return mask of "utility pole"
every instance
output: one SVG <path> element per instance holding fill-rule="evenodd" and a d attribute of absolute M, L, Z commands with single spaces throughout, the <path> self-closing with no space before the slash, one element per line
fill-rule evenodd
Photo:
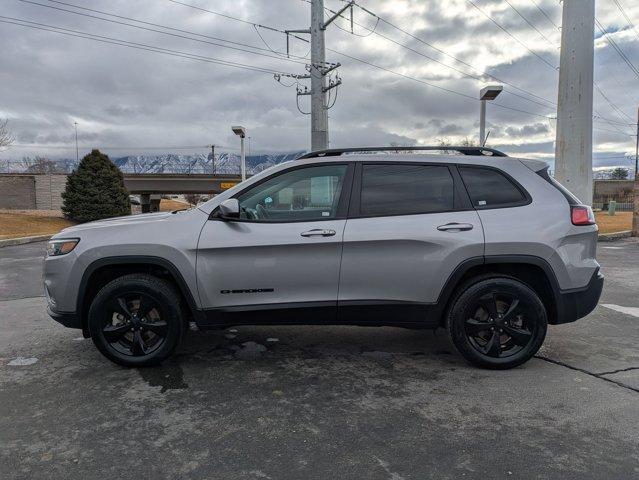
<path fill-rule="evenodd" d="M 74 122 L 75 130 L 75 134 L 76 152 L 76 162 L 79 162 L 79 157 L 78 138 L 78 134 L 77 129 L 78 123 L 76 122 Z"/>
<path fill-rule="evenodd" d="M 213 175 L 215 175 L 215 170 L 216 172 L 215 165 L 215 144 L 212 144 L 211 147 L 211 155 L 212 167 Z"/>
<path fill-rule="evenodd" d="M 635 167 L 633 189 L 633 202 L 634 206 L 633 211 L 632 236 L 637 237 L 639 236 L 639 109 L 638 107 L 637 118 L 636 142 L 635 163 Z"/>
<path fill-rule="evenodd" d="M 311 9 L 311 24 L 310 28 L 311 36 L 311 65 L 309 71 L 311 78 L 311 150 L 320 150 L 328 148 L 329 143 L 328 130 L 328 114 L 326 102 L 326 80 L 322 70 L 324 66 L 325 58 L 324 1 L 325 0 L 312 0 Z"/>
<path fill-rule="evenodd" d="M 311 23 L 310 28 L 297 30 L 286 30 L 287 38 L 287 53 L 288 51 L 288 34 L 295 33 L 310 34 L 311 50 L 311 64 L 307 66 L 308 75 L 300 75 L 295 77 L 299 79 L 311 79 L 311 89 L 298 87 L 297 96 L 311 95 L 311 150 L 321 150 L 329 148 L 328 108 L 327 95 L 329 91 L 341 85 L 341 80 L 339 76 L 327 83 L 327 75 L 339 67 L 340 63 L 327 63 L 325 57 L 325 29 L 346 10 L 353 7 L 354 1 L 350 1 L 326 21 L 324 14 L 324 0 L 311 0 Z M 279 80 L 278 75 L 274 77 Z"/>
<path fill-rule="evenodd" d="M 591 205 L 593 196 L 592 150 L 594 41 L 595 0 L 564 0 L 563 4 L 557 123 L 555 177 L 570 190 L 585 204 Z"/>

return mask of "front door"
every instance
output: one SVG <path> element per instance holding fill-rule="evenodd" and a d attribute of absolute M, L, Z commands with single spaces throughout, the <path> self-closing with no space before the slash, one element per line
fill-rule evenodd
<path fill-rule="evenodd" d="M 436 303 L 446 282 L 457 266 L 467 259 L 483 259 L 484 239 L 482 226 L 478 215 L 469 202 L 456 169 L 443 164 L 391 163 L 372 162 L 361 164 L 355 174 L 351 209 L 345 230 L 338 304 L 341 320 L 365 323 L 425 323 L 431 306 Z"/>
<path fill-rule="evenodd" d="M 235 321 L 249 323 L 266 320 L 272 323 L 295 322 L 305 323 L 314 320 L 310 315 L 329 323 L 335 318 L 343 233 L 350 189 L 351 169 L 347 163 L 325 163 L 295 167 L 277 173 L 237 194 L 242 216 L 236 221 L 209 220 L 202 231 L 198 245 L 197 268 L 198 289 L 203 306 L 209 310 L 209 321 L 222 323 Z"/>

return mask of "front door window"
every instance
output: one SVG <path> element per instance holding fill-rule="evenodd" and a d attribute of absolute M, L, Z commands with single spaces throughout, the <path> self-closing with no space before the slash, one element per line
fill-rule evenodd
<path fill-rule="evenodd" d="M 292 170 L 281 174 L 269 179 L 242 193 L 237 197 L 240 205 L 240 219 L 264 222 L 309 221 L 316 220 L 328 220 L 336 218 L 343 180 L 347 169 L 347 165 L 323 165 Z"/>

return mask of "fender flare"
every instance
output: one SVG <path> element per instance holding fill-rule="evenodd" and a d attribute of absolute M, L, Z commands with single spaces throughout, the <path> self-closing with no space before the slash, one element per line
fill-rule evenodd
<path fill-rule="evenodd" d="M 87 268 L 85 269 L 79 286 L 76 307 L 76 311 L 83 319 L 84 315 L 83 308 L 89 280 L 95 271 L 101 268 L 108 266 L 134 264 L 142 264 L 160 267 L 168 271 L 175 281 L 181 293 L 186 300 L 188 306 L 195 319 L 198 318 L 199 310 L 194 296 L 184 278 L 178 268 L 171 262 L 162 257 L 138 255 L 126 255 L 124 256 L 111 256 L 98 259 L 89 264 Z"/>
<path fill-rule="evenodd" d="M 435 307 L 438 318 L 443 318 L 449 303 L 460 284 L 461 280 L 472 268 L 485 265 L 513 264 L 524 265 L 532 265 L 541 269 L 544 273 L 550 287 L 555 312 L 549 312 L 549 316 L 560 316 L 564 310 L 563 297 L 566 293 L 572 293 L 576 290 L 562 291 L 560 288 L 555 274 L 549 263 L 543 258 L 531 255 L 507 255 L 493 255 L 471 258 L 464 261 L 459 264 L 448 278 L 437 300 Z"/>

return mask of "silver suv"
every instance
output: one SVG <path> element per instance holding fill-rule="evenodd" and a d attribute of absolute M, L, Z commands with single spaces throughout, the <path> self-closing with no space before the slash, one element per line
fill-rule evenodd
<path fill-rule="evenodd" d="M 80 328 L 110 360 L 129 367 L 157 364 L 174 353 L 191 321 L 202 329 L 244 324 L 342 324 L 446 329 L 454 346 L 465 359 L 478 366 L 502 369 L 517 366 L 531 358 L 543 344 L 548 324 L 569 323 L 590 313 L 598 302 L 603 284 L 596 255 L 597 229 L 592 211 L 550 177 L 545 162 L 512 158 L 488 148 L 448 147 L 444 155 L 423 154 L 441 147 L 402 148 L 402 154 L 384 148 L 317 151 L 264 171 L 192 210 L 114 218 L 70 227 L 51 239 L 44 265 L 44 284 L 50 316 L 67 327 Z"/>

